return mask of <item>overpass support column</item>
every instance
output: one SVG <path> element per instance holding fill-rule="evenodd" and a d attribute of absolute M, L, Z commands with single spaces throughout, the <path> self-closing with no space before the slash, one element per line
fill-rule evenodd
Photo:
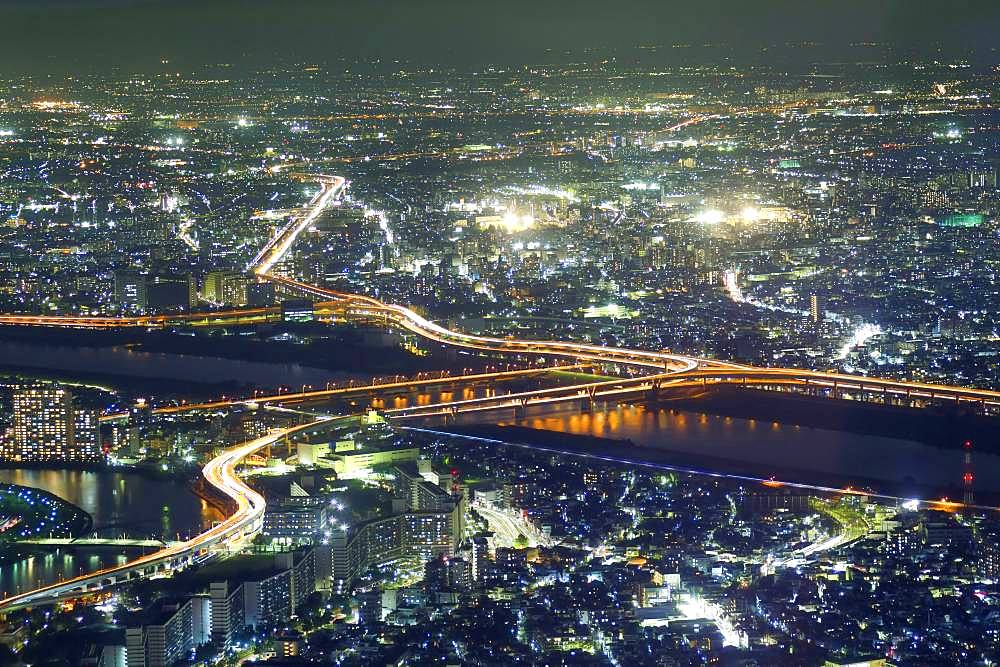
<path fill-rule="evenodd" d="M 646 401 L 655 401 L 659 398 L 662 387 L 662 381 L 658 379 L 652 381 L 650 389 L 646 393 Z"/>

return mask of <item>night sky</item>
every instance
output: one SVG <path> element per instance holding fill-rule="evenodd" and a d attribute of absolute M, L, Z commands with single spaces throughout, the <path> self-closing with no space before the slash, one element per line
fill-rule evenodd
<path fill-rule="evenodd" d="M 941 45 L 951 54 L 969 48 L 986 60 L 995 59 L 994 45 L 1000 24 L 1000 2 L 993 0 L 692 0 L 687 2 L 638 0 L 461 0 L 215 0 L 0 0 L 4 65 L 40 73 L 117 65 L 127 69 L 149 68 L 164 58 L 181 65 L 225 61 L 240 66 L 256 66 L 279 59 L 331 62 L 340 59 L 404 58 L 411 61 L 453 63 L 532 62 L 542 58 L 559 59 L 568 48 L 578 55 L 588 49 L 627 51 L 639 45 L 725 43 L 731 55 L 759 55 L 762 46 L 791 41 L 821 41 L 825 45 L 816 58 L 852 57 L 848 43 L 862 41 L 894 42 L 909 50 L 931 53 Z M 669 59 L 679 54 L 662 52 L 656 58 Z"/>

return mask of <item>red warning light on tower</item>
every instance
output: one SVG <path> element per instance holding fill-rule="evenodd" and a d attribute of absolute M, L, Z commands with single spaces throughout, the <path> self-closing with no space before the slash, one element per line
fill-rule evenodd
<path fill-rule="evenodd" d="M 972 444 L 971 440 L 965 440 L 963 444 L 964 453 L 963 494 L 963 503 L 966 505 L 973 505 L 975 501 L 973 487 L 974 475 L 972 461 Z"/>

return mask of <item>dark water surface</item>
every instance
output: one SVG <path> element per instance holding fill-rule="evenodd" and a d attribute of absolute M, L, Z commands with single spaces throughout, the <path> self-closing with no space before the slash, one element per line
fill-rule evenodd
<path fill-rule="evenodd" d="M 80 507 L 91 514 L 101 537 L 116 537 L 125 534 L 130 538 L 184 539 L 199 532 L 221 518 L 182 482 L 154 479 L 136 473 L 124 472 L 46 469 L 0 469 L 0 481 L 44 489 Z M 122 562 L 142 552 L 133 550 L 127 552 L 114 549 L 96 549 L 91 551 L 60 549 L 0 565 L 0 594 L 5 595 L 24 591 Z"/>
<path fill-rule="evenodd" d="M 137 378 L 176 380 L 204 383 L 234 383 L 270 387 L 282 385 L 297 387 L 304 385 L 321 386 L 330 381 L 354 376 L 348 374 L 295 364 L 262 362 L 178 354 L 140 351 L 121 346 L 103 348 L 93 347 L 76 347 L 8 341 L 0 341 L 0 366 L 31 368 L 58 371 L 65 374 L 74 372 L 118 375 Z"/>
<path fill-rule="evenodd" d="M 588 414 L 568 407 L 535 415 L 515 422 L 522 426 L 600 437 L 631 440 L 635 443 L 664 450 L 752 464 L 756 469 L 773 467 L 775 474 L 787 469 L 830 475 L 842 479 L 857 478 L 938 488 L 960 486 L 963 469 L 962 451 L 934 447 L 913 441 L 784 424 L 641 406 L 611 406 Z M 1000 492 L 1000 456 L 977 452 L 974 456 L 977 489 Z"/>

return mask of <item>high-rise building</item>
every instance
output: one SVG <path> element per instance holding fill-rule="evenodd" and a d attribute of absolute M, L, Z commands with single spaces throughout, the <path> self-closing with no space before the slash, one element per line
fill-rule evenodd
<path fill-rule="evenodd" d="M 3 459 L 15 461 L 46 461 L 77 462 L 98 461 L 101 455 L 98 414 L 93 410 L 77 407 L 70 392 L 64 388 L 33 385 L 16 388 L 13 395 L 14 408 L 12 440 L 3 452 Z"/>
<path fill-rule="evenodd" d="M 246 627 L 261 627 L 287 620 L 293 616 L 296 610 L 317 588 L 315 550 L 309 547 L 276 554 L 271 568 L 245 577 L 238 577 L 231 580 L 210 583 L 211 619 L 211 634 L 216 644 L 221 646 L 228 645 L 234 633 Z"/>
<path fill-rule="evenodd" d="M 100 458 L 102 453 L 102 446 L 100 430 L 100 416 L 97 410 L 74 404 L 74 443 L 75 449 L 83 454 L 85 460 L 95 460 Z"/>
<path fill-rule="evenodd" d="M 235 632 L 243 629 L 245 616 L 243 602 L 244 594 L 242 584 L 238 583 L 231 585 L 229 581 L 210 582 L 209 590 L 211 610 L 211 638 L 216 645 L 223 648 L 228 648 Z"/>
<path fill-rule="evenodd" d="M 248 289 L 250 284 L 250 280 L 247 276 L 233 274 L 226 277 L 222 285 L 222 297 L 221 302 L 227 305 L 240 306 L 245 306 L 248 301 Z"/>
<path fill-rule="evenodd" d="M 129 312 L 141 313 L 145 312 L 147 305 L 146 282 L 145 276 L 132 273 L 115 272 L 114 277 L 114 285 L 115 303 L 121 308 Z"/>
<path fill-rule="evenodd" d="M 248 288 L 250 284 L 250 279 L 243 275 L 229 271 L 212 271 L 205 276 L 202 292 L 203 297 L 208 301 L 219 304 L 240 306 L 246 305 L 248 298 Z"/>
<path fill-rule="evenodd" d="M 265 307 L 274 305 L 277 299 L 274 285 L 271 283 L 260 283 L 250 282 L 247 287 L 247 305 L 254 307 Z"/>
<path fill-rule="evenodd" d="M 331 531 L 330 544 L 333 579 L 343 582 L 350 582 L 373 565 L 399 559 L 419 559 L 424 561 L 441 556 L 451 556 L 455 554 L 461 534 L 463 505 L 456 500 L 451 508 L 434 511 L 409 511 L 372 520 L 355 525 L 349 530 L 335 529 Z"/>
<path fill-rule="evenodd" d="M 327 509 L 323 506 L 318 506 L 305 502 L 295 502 L 295 498 L 274 503 L 268 502 L 263 521 L 263 535 L 275 539 L 281 539 L 301 543 L 312 543 L 316 536 L 327 524 Z"/>
<path fill-rule="evenodd" d="M 825 318 L 826 303 L 824 297 L 817 294 L 810 295 L 810 318 L 813 324 L 819 324 L 823 322 Z"/>
<path fill-rule="evenodd" d="M 149 278 L 146 282 L 146 308 L 154 312 L 176 309 L 187 309 L 197 304 L 197 293 L 194 279 L 189 275 L 161 275 Z"/>
<path fill-rule="evenodd" d="M 370 625 L 382 621 L 382 590 L 377 586 L 370 590 L 363 591 L 357 594 L 359 622 L 364 625 Z"/>
<path fill-rule="evenodd" d="M 195 618 L 192 599 L 180 600 L 167 600 L 161 599 L 140 618 L 135 619 L 126 629 L 126 658 L 128 667 L 167 667 L 188 656 L 189 652 L 198 645 L 195 640 Z"/>
<path fill-rule="evenodd" d="M 472 580 L 477 582 L 481 580 L 485 568 L 489 559 L 489 545 L 486 537 L 480 535 L 472 538 L 463 550 L 463 555 L 470 565 L 470 575 Z"/>
<path fill-rule="evenodd" d="M 231 275 L 231 272 L 225 271 L 214 271 L 206 274 L 204 280 L 202 288 L 202 297 L 209 302 L 222 303 L 223 285 L 226 276 Z"/>

